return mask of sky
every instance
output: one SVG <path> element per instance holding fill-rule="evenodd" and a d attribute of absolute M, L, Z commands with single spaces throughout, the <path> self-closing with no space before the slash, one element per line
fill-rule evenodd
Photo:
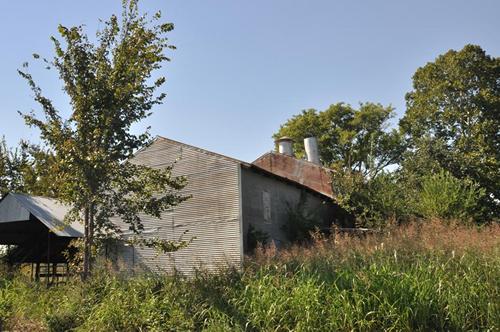
<path fill-rule="evenodd" d="M 164 104 L 156 107 L 152 116 L 134 129 L 137 133 L 150 125 L 152 134 L 167 137 L 246 161 L 252 161 L 262 154 L 273 149 L 272 134 L 288 119 L 304 109 L 313 108 L 324 111 L 332 103 L 345 102 L 357 107 L 359 102 L 375 102 L 396 107 L 396 121 L 405 111 L 405 93 L 411 90 L 411 78 L 415 70 L 450 49 L 460 50 L 466 44 L 479 44 L 489 55 L 500 57 L 500 0 L 422 0 L 416 1 L 394 0 L 363 1 L 359 0 L 255 0 L 251 1 L 229 0 L 142 0 L 140 10 L 151 13 L 161 9 L 165 21 L 174 23 L 175 29 L 169 35 L 169 39 L 178 49 L 167 54 L 173 59 L 156 74 L 166 76 L 167 81 L 162 90 L 168 94 Z M 121 12 L 121 0 L 52 1 L 0 0 L 0 136 L 5 136 L 9 145 L 14 146 L 22 139 L 39 142 L 37 130 L 26 127 L 17 111 L 41 113 L 26 83 L 17 75 L 17 69 L 35 53 L 45 57 L 54 56 L 49 36 L 56 35 L 58 25 L 84 25 L 91 36 L 99 27 L 99 20 Z M 30 67 L 35 79 L 64 115 L 71 111 L 55 72 Z"/>

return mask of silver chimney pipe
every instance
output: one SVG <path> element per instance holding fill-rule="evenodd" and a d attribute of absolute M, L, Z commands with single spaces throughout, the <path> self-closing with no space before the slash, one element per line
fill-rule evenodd
<path fill-rule="evenodd" d="M 280 154 L 289 155 L 287 156 L 292 156 L 294 155 L 293 150 L 293 139 L 285 136 L 280 138 L 276 140 L 276 144 L 278 145 L 278 150 Z"/>
<path fill-rule="evenodd" d="M 318 149 L 318 145 L 316 137 L 308 137 L 304 139 L 304 145 L 308 161 L 318 165 L 320 165 L 319 153 Z"/>

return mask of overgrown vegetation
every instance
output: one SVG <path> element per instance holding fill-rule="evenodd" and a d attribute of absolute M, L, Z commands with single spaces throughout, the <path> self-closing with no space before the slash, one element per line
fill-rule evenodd
<path fill-rule="evenodd" d="M 307 209 L 307 197 L 303 190 L 300 195 L 299 202 L 296 204 L 288 204 L 287 209 L 288 217 L 287 222 L 281 226 L 281 229 L 284 233 L 288 241 L 292 243 L 300 243 L 304 241 L 308 241 L 312 232 L 329 227 L 329 225 L 325 225 L 323 220 L 315 212 L 310 209 Z"/>
<path fill-rule="evenodd" d="M 249 260 L 243 271 L 227 270 L 214 274 L 200 272 L 192 279 L 152 275 L 124 276 L 98 270 L 87 284 L 77 280 L 47 289 L 42 285 L 31 283 L 20 276 L 0 278 L 0 318 L 5 329 L 17 330 L 82 331 L 200 331 L 300 331 L 399 330 L 442 331 L 487 330 L 494 331 L 500 329 L 500 226 L 494 225 L 480 228 L 430 221 L 403 227 L 388 228 L 387 232 L 369 235 L 363 238 L 344 236 L 340 234 L 327 238 L 316 235 L 312 246 L 304 247 L 298 246 L 278 251 L 272 247 L 258 249 L 255 256 Z"/>

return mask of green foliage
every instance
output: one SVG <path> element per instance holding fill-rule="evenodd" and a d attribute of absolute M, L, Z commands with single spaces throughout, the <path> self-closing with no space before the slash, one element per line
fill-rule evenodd
<path fill-rule="evenodd" d="M 491 212 L 485 219 L 497 217 L 499 212 L 500 184 L 500 139 L 498 131 L 500 127 L 500 86 L 498 82 L 500 75 L 500 58 L 487 55 L 479 46 L 467 45 L 460 51 L 451 50 L 417 70 L 413 77 L 413 90 L 406 95 L 407 111 L 399 123 L 406 134 L 408 143 L 411 148 L 407 154 L 405 165 L 411 165 L 426 160 L 424 167 L 428 169 L 434 164 L 450 172 L 459 179 L 471 179 L 486 190 L 485 204 Z"/>
<path fill-rule="evenodd" d="M 382 220 L 391 220 L 400 221 L 407 220 L 413 212 L 410 206 L 412 197 L 411 196 L 411 190 L 405 187 L 398 172 L 383 172 L 369 182 L 367 194 L 370 210 L 377 212 L 378 222 L 379 226 Z"/>
<path fill-rule="evenodd" d="M 30 144 L 24 141 L 20 142 L 19 146 L 14 149 L 8 148 L 4 138 L 0 142 L 0 197 L 10 192 L 19 192 L 48 197 L 56 197 L 55 189 L 57 188 L 57 178 L 54 166 L 54 159 L 52 155 L 38 146 Z"/>
<path fill-rule="evenodd" d="M 464 228 L 456 234 L 447 227 L 425 231 L 412 229 L 401 234 L 396 229 L 385 237 L 374 236 L 362 242 L 355 239 L 340 238 L 333 242 L 322 240 L 311 248 L 296 248 L 285 253 L 265 252 L 248 263 L 242 272 L 227 270 L 210 274 L 200 272 L 192 278 L 143 275 L 132 277 L 95 273 L 88 283 L 74 281 L 49 288 L 17 277 L 13 279 L 0 278 L 0 316 L 6 329 L 26 330 L 26 326 L 35 326 L 40 330 L 61 331 L 71 329 L 75 331 L 344 331 L 358 330 L 433 331 L 498 330 L 500 320 L 499 294 L 500 260 L 498 253 L 498 228 L 477 230 Z M 443 236 L 450 240 L 442 241 Z M 434 240 L 428 238 L 435 234 Z"/>
<path fill-rule="evenodd" d="M 361 103 L 359 109 L 355 109 L 348 105 L 341 102 L 330 106 L 326 111 L 318 112 L 313 109 L 306 110 L 290 119 L 284 124 L 280 128 L 273 136 L 276 139 L 283 136 L 289 136 L 295 140 L 294 150 L 298 159 L 305 156 L 303 142 L 304 138 L 312 135 L 318 138 L 319 144 L 320 159 L 325 166 L 339 168 L 355 170 L 364 174 L 374 176 L 389 165 L 397 163 L 403 150 L 400 134 L 395 130 L 387 131 L 389 121 L 394 114 L 393 108 L 371 103 Z"/>
<path fill-rule="evenodd" d="M 281 228 L 289 241 L 292 243 L 303 242 L 311 239 L 311 233 L 321 228 L 330 227 L 330 225 L 324 225 L 322 219 L 317 216 L 314 212 L 306 212 L 311 210 L 306 208 L 307 202 L 307 195 L 303 192 L 302 192 L 298 203 L 293 205 L 288 204 L 287 208 L 288 216 L 287 222 L 282 225 Z"/>
<path fill-rule="evenodd" d="M 455 220 L 465 222 L 482 220 L 484 206 L 482 204 L 485 194 L 485 190 L 472 180 L 456 178 L 448 172 L 442 169 L 434 173 L 417 175 L 404 170 L 399 170 L 391 173 L 383 172 L 373 179 L 366 179 L 358 173 L 337 171 L 333 176 L 333 180 L 337 201 L 344 209 L 352 213 L 355 217 L 357 226 L 378 228 L 386 226 L 388 220 L 399 222 L 407 222 L 417 218 L 438 218 L 444 220 Z"/>
<path fill-rule="evenodd" d="M 22 181 L 22 185 L 16 191 L 33 195 L 49 197 L 57 197 L 59 184 L 57 165 L 55 163 L 54 155 L 47 150 L 37 145 L 31 144 L 27 142 L 21 142 L 19 149 L 21 158 L 20 178 Z"/>
<path fill-rule="evenodd" d="M 49 61 L 35 54 L 35 59 L 56 70 L 63 84 L 63 89 L 70 99 L 71 113 L 68 119 L 63 119 L 51 100 L 44 96 L 41 89 L 27 71 L 28 63 L 19 73 L 28 83 L 45 116 L 44 120 L 37 118 L 34 113 L 22 115 L 27 124 L 40 130 L 42 139 L 53 162 L 53 171 L 56 176 L 56 198 L 72 207 L 71 212 L 66 217 L 68 221 L 83 219 L 85 226 L 85 272 L 89 269 L 89 257 L 94 241 L 118 228 L 109 220 L 113 216 L 118 216 L 137 234 L 144 228 L 138 213 L 144 213 L 157 217 L 164 211 L 189 198 L 178 193 L 186 184 L 185 178 L 172 176 L 172 165 L 159 169 L 136 164 L 130 159 L 135 151 L 149 144 L 150 138 L 148 131 L 137 135 L 131 133 L 131 127 L 149 116 L 153 107 L 162 103 L 166 93 L 155 93 L 165 82 L 165 77 L 151 78 L 154 73 L 168 57 L 163 53 L 168 49 L 173 49 L 165 35 L 173 29 L 172 23 L 162 23 L 159 11 L 151 19 L 139 12 L 136 0 L 123 1 L 123 13 L 121 19 L 114 15 L 103 23 L 103 29 L 97 32 L 95 44 L 87 37 L 83 26 L 69 27 L 59 26 L 60 39 L 52 37 L 56 55 Z"/>
<path fill-rule="evenodd" d="M 181 235 L 178 241 L 166 241 L 163 239 L 157 237 L 151 238 L 147 238 L 135 236 L 126 240 L 129 244 L 141 247 L 147 247 L 155 249 L 158 254 L 177 251 L 181 249 L 185 248 L 197 238 L 193 237 L 188 240 L 183 239 L 184 235 L 188 234 L 188 230 L 185 230 Z"/>
<path fill-rule="evenodd" d="M 5 141 L 4 137 L 0 142 L 0 197 L 5 195 L 9 190 L 10 183 L 9 174 L 9 153 Z"/>
<path fill-rule="evenodd" d="M 414 212 L 411 208 L 411 190 L 408 191 L 397 172 L 382 172 L 373 178 L 367 178 L 358 172 L 346 171 L 339 169 L 332 174 L 332 187 L 336 196 L 336 200 L 339 205 L 354 216 L 356 225 L 360 227 L 369 227 L 378 228 L 386 226 L 387 221 L 391 220 L 400 222 L 408 219 Z"/>
<path fill-rule="evenodd" d="M 247 236 L 246 240 L 247 246 L 247 250 L 252 253 L 259 245 L 265 246 L 268 242 L 269 238 L 269 235 L 265 232 L 259 229 L 258 229 L 251 224 L 249 224 L 247 232 Z"/>
<path fill-rule="evenodd" d="M 28 186 L 24 178 L 24 173 L 28 167 L 29 162 L 26 155 L 24 145 L 19 148 L 11 149 L 7 146 L 4 136 L 0 141 L 0 197 L 2 197 L 9 192 L 14 191 L 21 191 Z"/>
<path fill-rule="evenodd" d="M 461 180 L 454 177 L 448 172 L 443 170 L 436 174 L 424 176 L 418 198 L 416 203 L 418 212 L 426 218 L 434 218 L 464 220 L 475 219 L 480 214 L 480 203 L 485 194 L 484 188 L 480 188 L 477 184 L 469 180 Z"/>
<path fill-rule="evenodd" d="M 401 221 L 435 213 L 444 218 L 458 218 L 473 219 L 478 222 L 496 220 L 500 212 L 500 134 L 500 86 L 497 81 L 500 76 L 500 58 L 487 55 L 479 46 L 467 45 L 460 51 L 451 50 L 416 71 L 413 77 L 413 90 L 406 95 L 407 110 L 400 122 L 400 130 L 387 131 L 388 123 L 393 114 L 393 108 L 367 102 L 356 109 L 342 103 L 331 105 L 327 110 L 320 112 L 313 109 L 306 110 L 285 122 L 272 137 L 289 136 L 295 140 L 294 148 L 299 159 L 304 157 L 303 138 L 312 135 L 318 138 L 322 164 L 333 169 L 332 188 L 340 205 L 355 216 L 358 225 L 381 226 L 390 218 Z M 432 190 L 426 180 L 443 170 L 450 172 L 461 184 L 456 186 L 467 188 L 454 194 L 467 201 L 458 204 L 448 193 L 446 198 L 440 198 L 442 205 L 448 198 L 454 212 L 423 211 L 424 207 L 438 202 L 437 198 L 428 198 Z M 390 165 L 399 167 L 391 174 L 384 173 Z"/>
<path fill-rule="evenodd" d="M 340 103 L 330 106 L 326 111 L 318 112 L 313 109 L 307 110 L 287 121 L 273 137 L 289 136 L 295 140 L 294 148 L 297 158 L 304 157 L 303 138 L 312 135 L 317 137 L 319 142 L 320 158 L 324 166 L 332 168 L 332 186 L 336 201 L 341 207 L 355 217 L 358 226 L 382 226 L 391 216 L 406 214 L 404 200 L 399 199 L 399 184 L 389 175 L 384 173 L 384 169 L 399 162 L 405 149 L 402 139 L 402 135 L 396 130 L 388 130 L 389 122 L 394 114 L 393 108 L 371 103 L 362 103 L 357 110 L 348 105 Z M 297 215 L 294 229 L 304 228 L 300 233 L 308 233 L 312 225 L 307 218 Z"/>

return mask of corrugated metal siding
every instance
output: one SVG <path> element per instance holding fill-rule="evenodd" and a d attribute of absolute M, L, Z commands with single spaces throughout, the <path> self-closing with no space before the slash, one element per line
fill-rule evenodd
<path fill-rule="evenodd" d="M 184 239 L 196 238 L 188 247 L 175 253 L 158 255 L 153 249 L 146 248 L 124 249 L 122 257 L 129 263 L 133 259 L 137 265 L 143 265 L 152 270 L 171 271 L 174 267 L 179 271 L 185 274 L 191 274 L 193 269 L 200 268 L 212 270 L 222 266 L 231 265 L 239 266 L 242 262 L 240 212 L 239 175 L 239 165 L 237 161 L 176 142 L 160 138 L 151 145 L 136 154 L 134 161 L 151 167 L 160 168 L 175 162 L 173 173 L 176 176 L 187 176 L 188 184 L 182 192 L 193 197 L 168 212 L 164 213 L 160 220 L 144 215 L 142 219 L 146 230 L 154 230 L 145 236 L 174 240 L 179 239 L 185 230 L 189 230 Z"/>
<path fill-rule="evenodd" d="M 263 174 L 253 169 L 246 168 L 242 168 L 242 204 L 244 237 L 245 243 L 249 225 L 252 224 L 256 229 L 264 232 L 269 236 L 269 240 L 273 240 L 278 245 L 289 242 L 282 229 L 283 225 L 288 222 L 290 208 L 296 207 L 301 200 L 301 194 L 305 200 L 304 208 L 307 215 L 313 214 L 322 219 L 326 225 L 335 221 L 336 207 L 327 198 L 320 195 L 314 195 L 309 191 L 299 187 L 290 182 L 278 180 L 274 177 Z M 270 220 L 266 220 L 266 199 L 270 207 Z M 263 199 L 264 195 L 271 198 Z"/>
<path fill-rule="evenodd" d="M 24 207 L 21 204 L 14 195 L 10 194 L 5 197 L 0 203 L 0 223 L 5 222 L 26 221 L 30 221 L 30 212 Z"/>

